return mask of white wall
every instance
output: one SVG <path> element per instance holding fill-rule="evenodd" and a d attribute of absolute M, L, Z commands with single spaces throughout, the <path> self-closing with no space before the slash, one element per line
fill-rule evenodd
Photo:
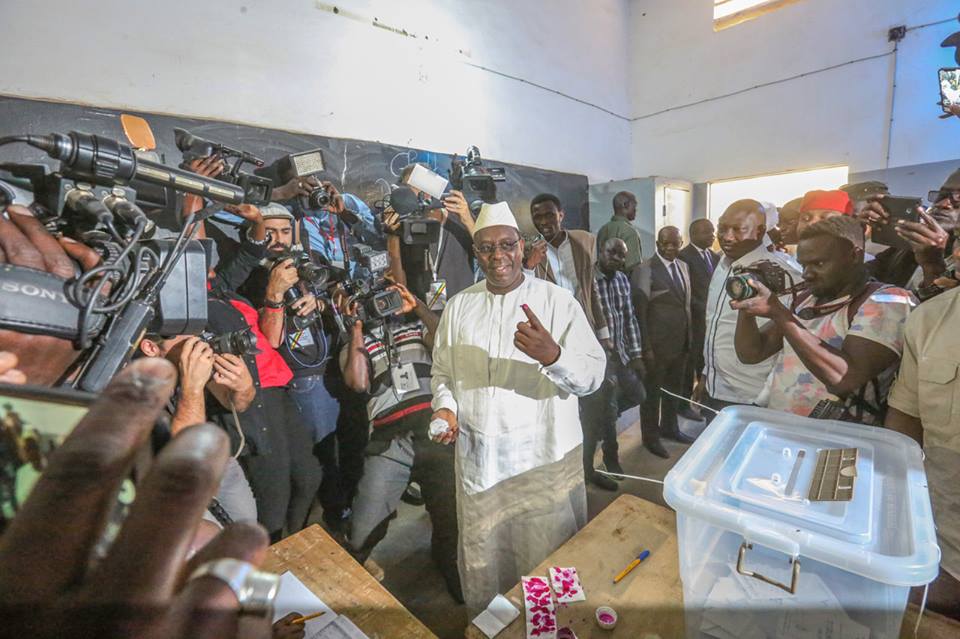
<path fill-rule="evenodd" d="M 0 10 L 5 26 L 4 53 L 0 58 L 0 93 L 212 118 L 325 135 L 373 140 L 443 152 L 463 152 L 470 143 L 478 145 L 486 158 L 585 174 L 594 182 L 630 176 L 630 127 L 626 120 L 570 98 L 578 98 L 625 117 L 627 113 L 627 0 L 483 0 L 342 0 L 336 3 L 344 12 L 336 16 L 313 0 L 167 0 L 163 2 L 103 0 L 93 3 L 70 0 L 3 0 Z M 402 36 L 368 24 L 373 17 L 418 37 Z M 499 74 L 506 74 L 546 87 L 540 88 Z"/>
<path fill-rule="evenodd" d="M 636 176 L 673 174 L 699 182 L 848 163 L 852 173 L 886 168 L 893 56 L 885 56 L 691 106 L 685 105 L 893 50 L 886 38 L 889 28 L 899 25 L 915 26 L 957 16 L 958 3 L 942 0 L 801 0 L 748 22 L 715 33 L 712 28 L 712 3 L 706 0 L 632 0 L 630 8 L 630 94 L 633 136 L 633 172 Z M 952 51 L 938 48 L 942 39 L 960 27 L 957 21 L 910 31 L 900 44 L 897 63 L 893 134 L 889 144 L 889 167 L 904 166 L 959 157 L 960 120 L 939 121 L 937 67 L 954 65 Z"/>

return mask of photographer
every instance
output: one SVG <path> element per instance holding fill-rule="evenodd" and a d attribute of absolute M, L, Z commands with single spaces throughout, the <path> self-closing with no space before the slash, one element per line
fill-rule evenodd
<path fill-rule="evenodd" d="M 844 417 L 863 423 L 882 425 L 886 408 L 886 396 L 902 353 L 904 324 L 914 300 L 908 291 L 870 280 L 863 260 L 864 232 L 859 220 L 845 216 L 829 218 L 811 225 L 801 232 L 797 253 L 808 292 L 799 294 L 789 308 L 765 286 L 754 279 L 749 282 L 757 294 L 749 299 L 731 302 L 730 307 L 739 311 L 735 342 L 737 355 L 744 364 L 757 364 L 779 353 L 769 383 L 768 407 L 809 416 L 816 407 L 842 409 Z M 757 323 L 757 317 L 772 320 L 761 328 Z"/>
<path fill-rule="evenodd" d="M 348 298 L 343 301 L 343 313 L 355 319 L 350 330 L 350 342 L 341 350 L 340 363 L 347 385 L 355 391 L 366 394 L 370 436 L 363 474 L 353 506 L 350 546 L 358 561 L 363 562 L 378 542 L 385 537 L 389 523 L 409 482 L 419 482 L 432 525 L 432 555 L 446 582 L 449 592 L 458 602 L 462 600 L 457 564 L 457 542 L 458 536 L 454 474 L 454 448 L 431 440 L 428 433 L 432 411 L 430 383 L 432 338 L 440 319 L 399 283 L 390 287 L 401 295 L 403 306 L 396 314 L 381 321 L 364 323 L 358 315 L 359 305 Z"/>
<path fill-rule="evenodd" d="M 703 397 L 703 403 L 717 410 L 736 404 L 752 404 L 759 399 L 774 363 L 773 357 L 754 364 L 744 364 L 737 356 L 734 344 L 738 312 L 729 305 L 730 297 L 725 284 L 735 268 L 750 267 L 760 263 L 770 264 L 792 277 L 800 276 L 783 253 L 767 251 L 763 244 L 765 230 L 765 213 L 758 201 L 747 199 L 733 202 L 725 211 L 718 222 L 717 234 L 723 254 L 712 275 L 708 292 L 706 311 L 706 332 L 704 348 L 705 370 L 694 394 Z"/>
<path fill-rule="evenodd" d="M 464 195 L 459 191 L 453 190 L 443 196 L 443 207 L 429 210 L 425 213 L 428 219 L 440 222 L 441 226 L 439 239 L 428 246 L 404 246 L 399 238 L 400 220 L 396 213 L 389 210 L 384 216 L 383 225 L 387 238 L 387 250 L 391 253 L 393 273 L 398 282 L 405 284 L 416 295 L 426 300 L 431 310 L 441 310 L 449 298 L 475 283 L 477 268 L 473 253 L 473 239 L 474 219 Z M 406 183 L 417 164 L 410 164 L 403 169 L 399 182 L 412 190 L 419 197 L 422 191 Z"/>
<path fill-rule="evenodd" d="M 266 255 L 268 239 L 261 209 L 250 204 L 226 208 L 247 222 L 244 240 L 231 258 L 221 262 L 212 270 L 208 298 L 208 330 L 218 335 L 249 329 L 256 338 L 257 352 L 245 355 L 257 392 L 256 401 L 239 419 L 250 454 L 240 458 L 257 502 L 259 518 L 274 542 L 282 538 L 284 526 L 291 534 L 303 528 L 322 476 L 320 468 L 310 453 L 312 443 L 296 405 L 289 396 L 286 386 L 293 376 L 291 370 L 260 329 L 260 315 L 247 298 L 237 293 Z M 202 205 L 200 198 L 185 197 L 183 215 L 187 216 Z M 200 162 L 193 164 L 199 171 L 217 169 L 215 161 L 208 158 L 204 167 Z M 198 236 L 205 236 L 204 223 L 199 222 Z M 228 421 L 228 415 L 215 415 L 222 423 Z M 236 429 L 225 423 L 228 433 Z"/>
<path fill-rule="evenodd" d="M 871 274 L 878 280 L 904 287 L 916 292 L 921 299 L 926 299 L 942 291 L 943 287 L 938 288 L 934 281 L 944 276 L 951 265 L 952 234 L 957 230 L 960 213 L 960 169 L 952 173 L 938 190 L 928 195 L 932 205 L 928 210 L 917 210 L 920 221 L 897 220 L 896 233 L 910 244 L 910 250 L 891 247 L 879 253 L 869 266 Z M 885 194 L 878 194 L 869 198 L 857 215 L 862 221 L 869 224 L 887 224 L 891 219 L 883 204 Z"/>
<path fill-rule="evenodd" d="M 206 405 L 213 400 L 225 409 L 235 410 L 239 414 L 244 413 L 256 398 L 256 388 L 246 364 L 238 355 L 227 353 L 215 353 L 209 344 L 194 336 L 180 335 L 165 339 L 156 335 L 147 335 L 141 341 L 138 348 L 145 356 L 165 358 L 178 367 L 179 375 L 178 386 L 171 400 L 173 406 L 170 427 L 171 435 L 175 437 L 186 427 L 208 421 Z M 257 518 L 256 503 L 249 484 L 237 459 L 243 451 L 237 449 L 237 454 L 228 460 L 216 497 L 233 520 L 255 522 Z M 232 429 L 240 428 L 238 423 Z"/>

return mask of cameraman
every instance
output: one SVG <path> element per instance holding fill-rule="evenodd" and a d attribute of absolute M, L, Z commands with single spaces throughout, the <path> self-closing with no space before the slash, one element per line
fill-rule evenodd
<path fill-rule="evenodd" d="M 139 350 L 148 357 L 163 357 L 179 368 L 179 382 L 171 401 L 173 405 L 170 427 L 171 435 L 175 437 L 187 426 L 207 422 L 207 405 L 212 399 L 225 409 L 234 410 L 239 414 L 244 413 L 256 399 L 256 387 L 246 364 L 239 356 L 229 353 L 215 354 L 209 344 L 194 336 L 182 335 L 166 338 L 155 335 L 147 335 L 140 341 Z M 233 520 L 255 522 L 257 518 L 256 503 L 249 484 L 237 459 L 243 451 L 237 449 L 237 454 L 228 460 L 216 497 Z M 230 431 L 240 427 L 236 424 Z"/>
<path fill-rule="evenodd" d="M 378 322 L 362 322 L 357 301 L 347 299 L 342 302 L 344 314 L 353 318 L 349 342 L 340 353 L 340 364 L 347 384 L 354 391 L 366 394 L 370 436 L 363 473 L 354 503 L 349 545 L 359 562 L 364 562 L 377 543 L 385 537 L 389 523 L 409 482 L 419 482 L 432 525 L 432 555 L 446 582 L 449 592 L 458 601 L 463 602 L 457 565 L 457 545 L 458 535 L 454 473 L 454 448 L 431 440 L 428 433 L 431 416 L 431 356 L 432 338 L 440 319 L 399 283 L 390 287 L 401 294 L 403 306 L 395 315 Z"/>
<path fill-rule="evenodd" d="M 718 222 L 717 234 L 723 254 L 712 275 L 709 287 L 706 310 L 706 333 L 704 347 L 705 369 L 694 395 L 703 398 L 703 403 L 718 411 L 729 405 L 755 403 L 761 395 L 774 363 L 773 357 L 751 365 L 742 363 L 735 352 L 735 337 L 738 311 L 729 306 L 730 299 L 725 283 L 735 267 L 748 267 L 761 262 L 772 263 L 793 277 L 799 278 L 799 273 L 782 252 L 770 252 L 763 245 L 766 214 L 759 202 L 749 199 L 733 202 L 725 211 Z"/>
<path fill-rule="evenodd" d="M 399 235 L 400 221 L 395 211 L 386 213 L 383 221 L 384 230 L 387 234 L 387 247 L 392 259 L 392 269 L 397 281 L 407 286 L 415 295 L 427 301 L 431 310 L 441 311 L 446 300 L 475 283 L 477 278 L 477 266 L 474 256 L 472 235 L 475 222 L 466 200 L 460 191 L 453 190 L 443 196 L 443 207 L 427 211 L 426 218 L 440 222 L 441 228 L 438 240 L 425 247 L 402 245 Z M 422 191 L 406 184 L 417 163 L 405 166 L 398 182 L 411 189 L 419 197 Z"/>
<path fill-rule="evenodd" d="M 768 407 L 807 416 L 819 405 L 843 410 L 843 416 L 866 424 L 882 424 L 886 410 L 886 396 L 902 354 L 904 322 L 914 303 L 909 291 L 870 280 L 864 261 L 864 230 L 856 218 L 843 216 L 830 218 L 810 225 L 801 232 L 797 257 L 802 266 L 807 292 L 798 294 L 790 309 L 759 281 L 750 280 L 758 295 L 746 300 L 732 301 L 730 307 L 739 311 L 735 341 L 737 355 L 746 365 L 757 364 L 775 355 L 778 359 L 769 381 Z M 761 328 L 757 323 L 757 317 L 772 320 Z"/>

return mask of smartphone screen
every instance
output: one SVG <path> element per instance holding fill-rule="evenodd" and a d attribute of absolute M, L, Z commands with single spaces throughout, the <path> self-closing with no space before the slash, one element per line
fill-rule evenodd
<path fill-rule="evenodd" d="M 0 384 L 0 530 L 5 529 L 23 506 L 49 462 L 50 457 L 61 445 L 88 411 L 96 395 L 68 389 L 58 389 Z M 102 538 L 95 549 L 95 554 L 102 556 L 113 540 L 135 496 L 135 489 L 131 474 L 122 484 Z"/>
<path fill-rule="evenodd" d="M 901 249 L 911 249 L 910 245 L 896 233 L 896 221 L 901 220 L 916 222 L 920 220 L 916 209 L 920 204 L 920 198 L 910 197 L 886 196 L 879 202 L 890 217 L 888 223 L 881 225 L 872 225 L 871 240 L 876 243 Z"/>
<path fill-rule="evenodd" d="M 939 75 L 941 99 L 941 104 L 945 111 L 951 105 L 955 105 L 960 104 L 960 68 L 943 68 L 939 70 Z"/>

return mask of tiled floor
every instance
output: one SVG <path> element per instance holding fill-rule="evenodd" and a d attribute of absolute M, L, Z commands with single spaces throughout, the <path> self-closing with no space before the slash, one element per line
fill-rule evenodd
<path fill-rule="evenodd" d="M 385 571 L 384 586 L 441 639 L 461 638 L 467 623 L 465 610 L 450 597 L 438 572 L 432 563 L 429 552 L 430 529 L 427 514 L 423 508 L 401 504 L 397 519 L 392 522 L 386 539 L 374 550 L 372 557 Z M 619 437 L 621 464 L 627 473 L 661 480 L 687 447 L 671 441 L 664 442 L 671 455 L 671 459 L 663 460 L 649 453 L 641 444 L 638 416 L 635 409 L 622 415 L 619 426 L 621 432 Z M 620 492 L 608 492 L 588 484 L 588 509 L 591 519 L 624 491 L 663 505 L 661 485 L 655 483 L 626 480 L 619 484 Z M 695 436 L 702 427 L 702 423 L 682 421 L 681 430 Z"/>

